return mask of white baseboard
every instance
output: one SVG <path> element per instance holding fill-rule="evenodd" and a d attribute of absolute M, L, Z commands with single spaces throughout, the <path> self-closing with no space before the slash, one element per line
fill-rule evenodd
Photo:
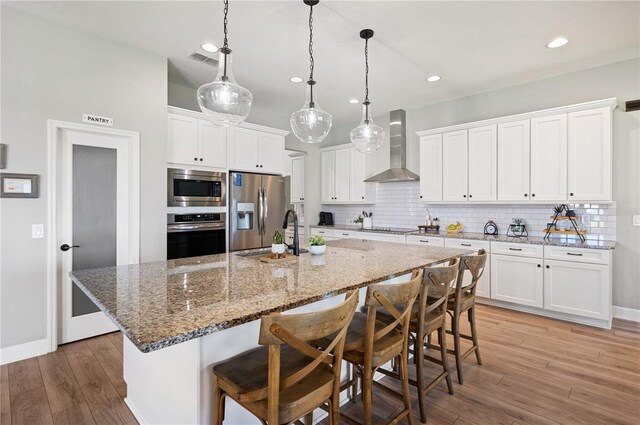
<path fill-rule="evenodd" d="M 617 306 L 613 306 L 613 317 L 629 321 L 640 322 L 640 310 L 636 309 L 629 308 Z"/>
<path fill-rule="evenodd" d="M 37 356 L 45 354 L 49 352 L 49 342 L 47 338 L 39 340 L 33 341 L 8 347 L 0 348 L 0 364 L 7 364 Z"/>

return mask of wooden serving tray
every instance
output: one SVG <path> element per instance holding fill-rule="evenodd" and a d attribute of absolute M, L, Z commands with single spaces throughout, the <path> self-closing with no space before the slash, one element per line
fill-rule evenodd
<path fill-rule="evenodd" d="M 276 254 L 272 253 L 268 255 L 260 258 L 260 261 L 266 263 L 278 263 L 283 262 L 292 261 L 296 260 L 296 256 L 292 255 L 282 254 L 280 254 L 279 258 L 276 258 Z"/>

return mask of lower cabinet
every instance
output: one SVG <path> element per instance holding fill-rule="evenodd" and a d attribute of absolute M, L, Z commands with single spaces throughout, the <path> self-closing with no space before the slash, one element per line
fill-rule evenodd
<path fill-rule="evenodd" d="M 610 269 L 609 265 L 588 264 L 573 262 L 550 260 L 546 260 L 544 272 L 544 308 L 548 310 L 600 319 L 608 320 L 610 315 L 611 296 L 610 291 Z"/>
<path fill-rule="evenodd" d="M 542 266 L 543 262 L 542 258 L 519 257 L 497 254 L 493 254 L 491 260 L 491 298 L 523 305 L 534 307 L 543 308 L 543 284 L 544 274 Z"/>

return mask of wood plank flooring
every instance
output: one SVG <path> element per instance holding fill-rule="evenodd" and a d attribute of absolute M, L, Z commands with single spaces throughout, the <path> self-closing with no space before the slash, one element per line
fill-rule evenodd
<path fill-rule="evenodd" d="M 612 330 L 602 330 L 487 306 L 478 306 L 478 327 L 483 366 L 476 365 L 473 355 L 464 361 L 464 385 L 458 385 L 453 367 L 455 395 L 448 395 L 444 382 L 427 396 L 428 423 L 435 425 L 476 425 L 493 424 L 516 425 L 547 424 L 640 424 L 640 324 L 615 320 Z M 122 334 L 115 333 L 61 346 L 57 352 L 0 367 L 0 425 L 70 424 L 136 424 L 135 420 L 123 401 L 126 394 L 126 385 L 122 378 Z M 374 393 L 374 423 L 381 423 L 401 409 L 401 402 L 376 389 Z M 361 417 L 362 403 L 348 403 L 342 408 L 356 418 Z M 415 398 L 413 404 L 415 423 L 420 423 Z M 427 364 L 427 372 L 433 375 L 437 370 L 436 365 Z M 390 386 L 399 387 L 395 381 L 385 378 Z M 469 332 L 465 322 L 463 332 Z M 414 399 L 417 392 L 412 388 Z"/>

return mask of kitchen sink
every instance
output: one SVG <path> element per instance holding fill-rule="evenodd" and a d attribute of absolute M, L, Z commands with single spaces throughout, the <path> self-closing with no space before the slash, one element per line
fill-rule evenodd
<path fill-rule="evenodd" d="M 262 257 L 271 253 L 271 249 L 255 249 L 257 250 L 245 251 L 237 253 L 238 256 L 245 257 Z M 308 249 L 300 248 L 299 252 L 300 254 L 304 254 L 309 252 Z M 291 250 L 286 253 L 292 255 L 293 255 Z"/>

